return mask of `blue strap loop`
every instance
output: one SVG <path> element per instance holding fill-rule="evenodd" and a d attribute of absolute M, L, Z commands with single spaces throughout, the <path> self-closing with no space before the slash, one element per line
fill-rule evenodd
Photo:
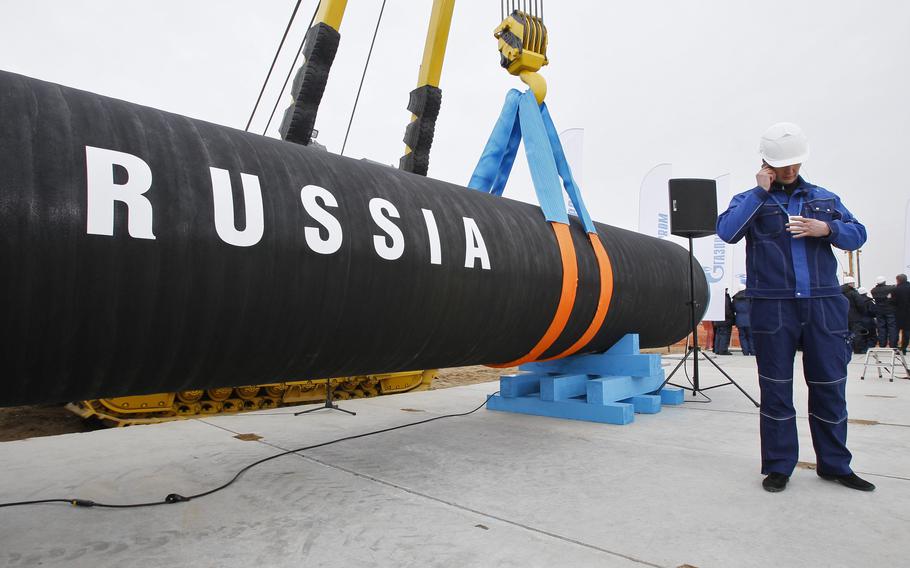
<path fill-rule="evenodd" d="M 496 195 L 502 195 L 516 156 L 519 144 L 523 138 L 530 171 L 539 203 L 547 221 L 568 224 L 568 216 L 562 193 L 564 187 L 587 233 L 597 233 L 586 209 L 580 191 L 573 177 L 556 130 L 545 103 L 539 106 L 531 90 L 522 93 L 513 89 L 508 93 L 500 116 L 496 123 L 467 187 Z"/>

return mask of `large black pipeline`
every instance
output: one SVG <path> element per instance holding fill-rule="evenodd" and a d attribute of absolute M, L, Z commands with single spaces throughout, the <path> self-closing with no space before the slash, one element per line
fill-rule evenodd
<path fill-rule="evenodd" d="M 0 405 L 39 403 L 406 370 L 508 362 L 529 352 L 550 325 L 561 293 L 562 263 L 554 234 L 537 207 L 405 172 L 5 72 L 0 76 Z M 689 326 L 687 252 L 677 245 L 610 226 L 597 225 L 613 269 L 613 296 L 605 322 L 583 352 L 603 351 L 628 332 L 640 333 L 642 346 L 665 346 L 685 336 Z M 578 297 L 564 332 L 545 355 L 555 355 L 576 341 L 592 321 L 600 289 L 596 257 L 579 223 L 570 227 L 578 258 Z M 696 278 L 696 296 L 702 312 L 708 295 L 705 278 Z"/>

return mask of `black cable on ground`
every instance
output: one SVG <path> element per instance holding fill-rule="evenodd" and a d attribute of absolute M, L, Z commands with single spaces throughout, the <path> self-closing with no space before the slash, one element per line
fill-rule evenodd
<path fill-rule="evenodd" d="M 354 103 L 344 139 L 340 154 L 343 156 L 346 145 L 355 114 L 365 77 L 370 61 L 373 49 L 384 11 L 386 0 L 383 0 L 380 12 L 374 31 L 370 47 Z"/>
<path fill-rule="evenodd" d="M 294 8 L 273 59 L 268 72 L 247 123 L 244 131 L 248 131 L 265 90 L 282 48 L 296 15 L 302 0 L 297 0 Z"/>
<path fill-rule="evenodd" d="M 265 136 L 277 110 L 277 109 L 290 78 L 296 66 L 303 49 L 310 29 L 312 28 L 315 17 L 321 5 L 321 1 L 320 0 L 314 10 L 299 47 L 296 53 L 295 57 L 284 82 L 271 112 L 265 128 L 261 134 Z"/>
<path fill-rule="evenodd" d="M 239 479 L 244 473 L 261 464 L 284 456 L 343 442 L 415 426 L 447 418 L 468 416 L 483 408 L 497 391 L 486 398 L 482 404 L 472 410 L 466 412 L 438 416 L 419 421 L 341 438 L 292 450 L 285 451 L 256 461 L 242 468 L 227 482 L 213 489 L 188 496 L 172 493 L 166 496 L 163 500 L 150 502 L 126 504 L 111 504 L 95 502 L 87 499 L 69 498 L 61 498 L 0 503 L 0 508 L 60 502 L 82 507 L 116 508 L 121 509 L 146 507 L 185 502 L 204 497 L 215 493 L 227 488 Z"/>

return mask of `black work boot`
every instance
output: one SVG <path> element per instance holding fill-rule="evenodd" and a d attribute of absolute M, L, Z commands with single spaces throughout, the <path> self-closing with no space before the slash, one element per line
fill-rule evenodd
<path fill-rule="evenodd" d="M 854 473 L 843 475 L 830 475 L 817 472 L 818 476 L 825 480 L 836 481 L 845 486 L 852 489 L 869 492 L 875 490 L 875 485 L 862 479 Z"/>
<path fill-rule="evenodd" d="M 772 472 L 762 481 L 762 487 L 769 492 L 780 492 L 784 490 L 789 480 L 789 476 L 780 473 Z"/>

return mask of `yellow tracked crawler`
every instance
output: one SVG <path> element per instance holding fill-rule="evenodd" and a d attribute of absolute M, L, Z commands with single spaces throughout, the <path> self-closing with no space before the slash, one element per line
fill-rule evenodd
<path fill-rule="evenodd" d="M 107 426 L 114 427 L 156 423 L 185 418 L 253 411 L 325 401 L 326 389 L 331 387 L 334 400 L 342 400 L 429 389 L 438 370 L 416 371 L 277 383 L 236 387 L 229 387 L 81 401 L 68 404 L 67 409 L 84 418 L 97 418 Z"/>

